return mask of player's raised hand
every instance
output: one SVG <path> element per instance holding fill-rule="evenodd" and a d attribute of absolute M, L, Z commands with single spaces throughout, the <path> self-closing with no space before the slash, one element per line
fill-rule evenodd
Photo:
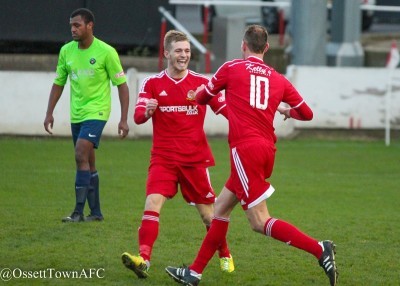
<path fill-rule="evenodd" d="M 145 114 L 146 118 L 148 118 L 152 116 L 154 112 L 158 105 L 158 103 L 157 99 L 152 98 L 151 100 L 150 98 L 146 104 L 146 109 Z"/>

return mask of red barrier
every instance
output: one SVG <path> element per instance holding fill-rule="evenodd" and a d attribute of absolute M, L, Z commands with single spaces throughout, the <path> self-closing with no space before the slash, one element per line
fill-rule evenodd
<path fill-rule="evenodd" d="M 159 56 L 158 67 L 159 71 L 163 70 L 163 69 L 164 49 L 163 45 L 164 39 L 166 33 L 167 25 L 166 19 L 163 17 L 161 20 L 160 38 L 159 45 Z"/>
<path fill-rule="evenodd" d="M 280 46 L 283 46 L 284 44 L 285 25 L 284 17 L 284 13 L 282 9 L 279 9 L 278 15 L 279 19 L 279 24 L 278 28 L 279 34 L 279 42 Z"/>
<path fill-rule="evenodd" d="M 203 45 L 207 48 L 208 40 L 208 25 L 209 11 L 209 7 L 208 5 L 204 5 L 203 9 L 204 13 L 203 20 Z M 210 73 L 211 71 L 211 59 L 209 50 L 207 49 L 207 51 L 204 56 L 205 56 L 205 73 Z"/>

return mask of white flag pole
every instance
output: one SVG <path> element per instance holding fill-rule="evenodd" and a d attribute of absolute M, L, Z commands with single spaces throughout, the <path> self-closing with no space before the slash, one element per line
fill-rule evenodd
<path fill-rule="evenodd" d="M 391 105 L 392 89 L 392 85 L 393 69 L 389 69 L 389 76 L 387 89 L 385 99 L 385 104 L 386 102 L 385 109 L 385 144 L 386 146 L 390 146 L 390 129 L 391 111 L 390 113 Z"/>
<path fill-rule="evenodd" d="M 391 107 L 392 87 L 393 70 L 397 67 L 400 61 L 400 56 L 396 41 L 393 41 L 391 47 L 389 54 L 387 59 L 386 66 L 389 70 L 389 76 L 387 89 L 385 99 L 385 142 L 386 146 L 390 146 L 390 124 L 391 116 L 390 111 Z"/>

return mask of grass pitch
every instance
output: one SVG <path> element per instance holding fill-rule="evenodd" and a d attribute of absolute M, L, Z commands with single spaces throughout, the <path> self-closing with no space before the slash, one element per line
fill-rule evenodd
<path fill-rule="evenodd" d="M 187 206 L 180 195 L 165 204 L 161 214 L 159 237 L 154 247 L 150 279 L 140 280 L 122 265 L 120 255 L 125 251 L 137 253 L 137 229 L 140 224 L 145 198 L 144 192 L 151 142 L 147 140 L 131 140 L 103 139 L 97 153 L 97 166 L 100 176 L 101 201 L 105 221 L 100 223 L 63 224 L 60 219 L 72 211 L 74 204 L 74 165 L 72 139 L 46 138 L 18 138 L 2 137 L 0 141 L 0 277 L 7 277 L 6 268 L 14 272 L 8 285 L 78 285 L 85 284 L 108 285 L 177 285 L 165 273 L 164 268 L 169 265 L 189 264 L 195 256 L 206 231 L 194 207 Z M 299 139 L 294 141 L 279 140 L 274 174 L 270 181 L 277 191 L 268 201 L 270 213 L 275 217 L 287 220 L 318 240 L 333 239 L 337 245 L 337 260 L 339 271 L 339 285 L 399 285 L 400 235 L 399 225 L 400 217 L 399 199 L 400 183 L 400 145 L 397 141 L 387 148 L 382 142 L 368 142 L 341 140 Z M 238 205 L 232 214 L 228 239 L 237 269 L 232 275 L 223 275 L 219 270 L 218 260 L 215 256 L 203 274 L 202 285 L 328 285 L 328 279 L 311 255 L 251 231 L 244 214 Z M 211 179 L 218 194 L 229 173 L 228 147 L 225 139 L 210 139 L 217 165 L 210 169 Z M 76 275 L 67 279 L 66 275 Z"/>

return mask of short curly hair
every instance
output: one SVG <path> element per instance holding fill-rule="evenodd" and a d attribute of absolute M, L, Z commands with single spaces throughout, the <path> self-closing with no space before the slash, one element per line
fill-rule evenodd
<path fill-rule="evenodd" d="M 71 13 L 70 18 L 72 18 L 78 16 L 78 15 L 81 16 L 85 23 L 86 24 L 88 24 L 90 22 L 95 23 L 95 18 L 93 12 L 88 9 L 84 8 L 80 8 L 78 9 L 77 9 Z"/>

